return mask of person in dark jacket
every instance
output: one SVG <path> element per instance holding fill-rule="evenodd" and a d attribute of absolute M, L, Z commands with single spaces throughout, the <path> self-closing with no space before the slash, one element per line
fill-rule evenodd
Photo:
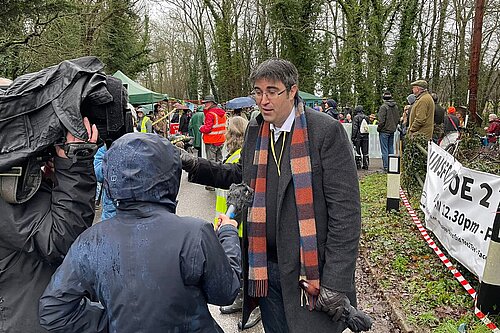
<path fill-rule="evenodd" d="M 44 167 L 44 177 L 38 191 L 26 202 L 18 204 L 10 204 L 0 197 L 0 281 L 0 331 L 12 333 L 43 333 L 48 332 L 39 325 L 38 309 L 38 301 L 54 272 L 79 234 L 92 225 L 94 214 L 94 199 L 96 188 L 96 180 L 93 170 L 92 157 L 76 160 L 68 159 L 63 149 L 56 145 L 56 157 Z M 90 143 L 95 143 L 98 135 L 97 128 L 90 125 L 85 117 L 83 124 L 87 130 Z M 83 142 L 68 131 L 65 142 Z"/>
<path fill-rule="evenodd" d="M 329 115 L 335 119 L 339 120 L 339 114 L 337 111 L 337 105 L 336 101 L 332 100 L 333 99 L 328 99 L 326 102 L 327 107 L 324 112 Z"/>
<path fill-rule="evenodd" d="M 353 119 L 352 125 L 351 140 L 355 148 L 356 153 L 355 160 L 357 169 L 368 169 L 369 165 L 369 157 L 368 153 L 369 149 L 369 119 L 364 113 L 363 106 L 357 105 L 354 110 L 355 115 Z"/>
<path fill-rule="evenodd" d="M 192 116 L 189 122 L 188 129 L 189 135 L 194 138 L 193 142 L 193 146 L 197 151 L 198 158 L 202 156 L 202 135 L 199 129 L 204 123 L 204 119 L 203 106 L 198 106 L 195 112 Z"/>
<path fill-rule="evenodd" d="M 181 110 L 182 114 L 180 118 L 179 125 L 179 131 L 181 134 L 188 135 L 189 133 L 189 122 L 191 118 L 191 115 L 190 110 Z"/>
<path fill-rule="evenodd" d="M 381 148 L 381 152 L 383 164 L 383 169 L 387 172 L 388 166 L 388 155 L 394 153 L 394 134 L 397 129 L 400 117 L 399 109 L 394 100 L 390 91 L 385 91 L 382 96 L 383 102 L 378 111 L 378 120 L 377 130 L 379 133 L 379 139 Z"/>
<path fill-rule="evenodd" d="M 433 140 L 436 144 L 441 137 L 442 137 L 443 133 L 443 125 L 445 117 L 446 111 L 444 107 L 439 104 L 439 98 L 437 94 L 435 93 L 431 93 L 431 97 L 433 98 L 435 104 L 434 123 Z"/>
<path fill-rule="evenodd" d="M 458 117 L 456 115 L 456 108 L 453 106 L 449 106 L 451 107 L 448 107 L 447 113 L 444 119 L 444 134 L 446 135 L 452 132 L 458 132 L 460 125 Z"/>
<path fill-rule="evenodd" d="M 360 202 L 357 177 L 351 145 L 343 126 L 331 117 L 306 107 L 298 95 L 298 71 L 291 62 L 281 59 L 269 59 L 260 64 L 252 73 L 250 79 L 261 114 L 249 122 L 240 161 L 234 164 L 220 164 L 185 153 L 180 155 L 191 182 L 227 189 L 233 183 L 245 182 L 255 189 L 254 201 L 247 214 L 243 214 L 244 284 L 243 325 L 247 322 L 251 312 L 256 306 L 260 306 L 263 326 L 266 333 L 281 332 L 322 332 L 341 333 L 347 327 L 344 309 L 356 307 L 356 292 L 354 278 L 360 231 Z M 320 294 L 315 303 L 314 290 Z"/>
<path fill-rule="evenodd" d="M 115 141 L 106 154 L 103 162 L 104 186 L 108 196 L 116 202 L 117 215 L 103 223 L 96 224 L 81 235 L 72 246 L 62 264 L 55 273 L 40 300 L 40 324 L 47 329 L 59 332 L 112 332 L 128 333 L 147 332 L 223 332 L 210 315 L 207 304 L 228 305 L 234 301 L 240 287 L 241 255 L 236 222 L 221 214 L 221 221 L 216 234 L 212 223 L 190 217 L 180 217 L 175 214 L 176 202 L 181 176 L 181 162 L 178 150 L 166 139 L 153 134 L 130 133 Z M 89 301 L 99 301 L 101 306 L 97 306 Z"/>

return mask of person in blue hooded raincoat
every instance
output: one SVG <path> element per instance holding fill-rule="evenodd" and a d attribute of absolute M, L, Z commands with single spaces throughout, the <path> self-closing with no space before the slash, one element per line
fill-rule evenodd
<path fill-rule="evenodd" d="M 104 187 L 109 197 L 116 202 L 117 214 L 104 223 L 98 223 L 82 234 L 71 247 L 62 264 L 55 273 L 40 300 L 39 306 L 40 324 L 49 331 L 66 332 L 149 332 L 223 332 L 208 311 L 207 302 L 217 305 L 230 305 L 236 297 L 240 286 L 241 264 L 241 253 L 236 222 L 221 214 L 221 222 L 216 232 L 211 223 L 193 217 L 180 217 L 175 214 L 176 202 L 181 176 L 181 162 L 178 151 L 168 140 L 153 134 L 129 133 L 115 141 L 106 154 L 103 161 Z M 99 307 L 90 301 L 100 302 Z"/>

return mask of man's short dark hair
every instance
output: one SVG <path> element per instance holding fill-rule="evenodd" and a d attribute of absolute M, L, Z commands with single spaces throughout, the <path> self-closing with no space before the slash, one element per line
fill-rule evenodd
<path fill-rule="evenodd" d="M 273 81 L 282 82 L 285 86 L 288 92 L 291 88 L 291 87 L 298 84 L 298 71 L 296 67 L 290 62 L 286 60 L 277 58 L 272 58 L 263 62 L 254 69 L 249 77 L 252 87 L 256 81 L 261 79 L 265 79 Z"/>

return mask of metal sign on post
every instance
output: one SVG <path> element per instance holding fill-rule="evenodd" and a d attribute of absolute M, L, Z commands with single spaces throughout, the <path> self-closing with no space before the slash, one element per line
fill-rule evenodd
<path fill-rule="evenodd" d="M 390 212 L 391 210 L 399 211 L 399 205 L 400 175 L 400 156 L 392 154 L 391 153 L 388 157 L 387 185 L 387 196 L 386 211 Z"/>

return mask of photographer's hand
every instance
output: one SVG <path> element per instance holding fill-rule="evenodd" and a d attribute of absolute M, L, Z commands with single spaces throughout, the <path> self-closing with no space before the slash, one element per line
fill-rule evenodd
<path fill-rule="evenodd" d="M 98 131 L 96 126 L 94 125 L 91 126 L 89 121 L 87 117 L 84 117 L 83 120 L 84 126 L 86 127 L 89 139 L 88 142 L 91 143 L 96 143 L 98 138 Z M 66 137 L 66 143 L 84 142 L 84 141 L 77 138 L 68 131 Z M 68 158 L 66 155 L 65 151 L 60 146 L 56 146 L 56 152 L 59 157 L 64 158 Z"/>

